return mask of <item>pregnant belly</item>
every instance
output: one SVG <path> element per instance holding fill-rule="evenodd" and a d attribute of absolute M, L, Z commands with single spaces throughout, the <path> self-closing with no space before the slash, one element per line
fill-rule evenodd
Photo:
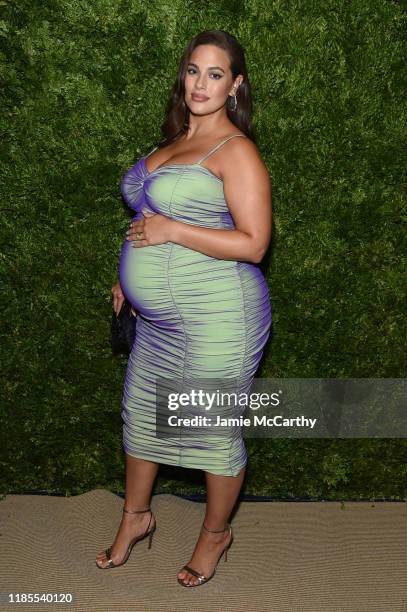
<path fill-rule="evenodd" d="M 119 273 L 120 284 L 127 298 L 138 312 L 150 316 L 157 312 L 158 305 L 165 297 L 168 301 L 168 288 L 167 269 L 171 243 L 137 248 L 132 247 L 129 241 L 125 240 L 123 244 L 120 256 Z"/>
<path fill-rule="evenodd" d="M 138 313 L 167 327 L 182 323 L 182 325 L 195 321 L 198 327 L 207 324 L 218 326 L 235 319 L 240 326 L 248 323 L 251 318 L 261 326 L 267 324 L 263 316 L 267 314 L 269 296 L 267 284 L 261 271 L 253 264 L 228 260 L 220 260 L 171 242 L 160 245 L 133 248 L 126 239 L 121 250 L 119 273 L 121 288 Z M 263 312 L 259 322 L 259 309 Z"/>

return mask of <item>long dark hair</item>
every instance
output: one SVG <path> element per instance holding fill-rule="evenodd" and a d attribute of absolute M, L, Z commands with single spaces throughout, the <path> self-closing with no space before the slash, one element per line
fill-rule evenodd
<path fill-rule="evenodd" d="M 179 138 L 187 132 L 190 112 L 184 100 L 185 93 L 184 82 L 187 68 L 192 52 L 198 45 L 211 44 L 223 49 L 228 53 L 232 75 L 234 80 L 240 73 L 244 79 L 236 91 L 237 107 L 235 111 L 231 110 L 226 102 L 227 116 L 234 125 L 243 132 L 256 144 L 256 136 L 251 121 L 252 108 L 251 91 L 243 48 L 234 36 L 223 30 L 208 30 L 200 33 L 192 39 L 182 54 L 177 77 L 172 90 L 166 109 L 166 116 L 161 128 L 164 140 L 157 144 L 157 148 L 163 148 Z"/>

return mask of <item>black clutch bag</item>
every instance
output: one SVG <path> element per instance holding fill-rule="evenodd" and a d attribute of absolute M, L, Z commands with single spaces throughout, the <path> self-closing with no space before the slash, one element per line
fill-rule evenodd
<path fill-rule="evenodd" d="M 136 316 L 132 311 L 132 304 L 125 298 L 120 311 L 118 315 L 113 311 L 111 323 L 111 342 L 113 354 L 117 354 L 124 353 L 128 355 L 131 351 L 135 339 L 136 327 Z"/>

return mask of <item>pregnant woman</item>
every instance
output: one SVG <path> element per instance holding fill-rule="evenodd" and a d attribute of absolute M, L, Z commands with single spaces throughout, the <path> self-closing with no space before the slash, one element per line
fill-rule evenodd
<path fill-rule="evenodd" d="M 120 280 L 112 289 L 114 310 L 118 312 L 126 295 L 137 313 L 136 336 L 127 366 L 122 403 L 123 443 L 126 460 L 126 493 L 121 522 L 113 545 L 96 557 L 96 564 L 102 569 L 116 567 L 126 562 L 135 543 L 149 535 L 149 547 L 157 523 L 149 505 L 159 463 L 203 470 L 206 478 L 207 500 L 205 517 L 191 559 L 178 571 L 177 580 L 183 586 L 199 586 L 212 578 L 219 560 L 231 545 L 233 536 L 228 520 L 241 489 L 247 462 L 247 454 L 240 428 L 232 427 L 217 435 L 204 428 L 193 438 L 185 428 L 182 435 L 158 436 L 156 432 L 156 383 L 158 378 L 187 380 L 210 379 L 233 380 L 238 391 L 247 390 L 253 379 L 270 332 L 271 305 L 267 284 L 258 264 L 268 248 L 271 232 L 271 191 L 269 175 L 256 147 L 250 121 L 251 107 L 250 89 L 243 49 L 234 37 L 223 31 L 211 30 L 198 34 L 184 50 L 163 129 L 166 139 L 130 168 L 123 178 L 122 193 L 127 203 L 135 212 L 120 258 Z M 240 416 L 246 407 L 233 406 L 232 416 Z"/>

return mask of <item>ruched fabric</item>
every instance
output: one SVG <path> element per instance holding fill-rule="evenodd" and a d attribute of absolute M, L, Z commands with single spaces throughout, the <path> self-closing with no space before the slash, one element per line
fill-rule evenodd
<path fill-rule="evenodd" d="M 258 265 L 246 262 L 217 259 L 171 242 L 159 245 L 135 248 L 125 239 L 120 256 L 119 275 L 121 287 L 138 314 L 135 341 L 130 354 L 125 377 L 122 403 L 123 435 L 123 449 L 130 455 L 163 464 L 199 469 L 218 475 L 237 476 L 247 461 L 247 454 L 240 426 L 230 427 L 222 434 L 201 427 L 199 435 L 193 437 L 185 430 L 183 435 L 160 437 L 156 436 L 156 378 L 191 380 L 200 379 L 234 379 L 237 392 L 250 388 L 270 332 L 272 313 L 268 285 Z M 224 197 L 223 182 L 201 163 L 164 165 L 149 173 L 143 156 L 123 177 L 122 192 L 126 202 L 135 212 L 134 219 L 142 218 L 141 208 L 162 214 L 185 223 L 210 228 L 234 229 L 234 223 Z M 245 407 L 235 406 L 231 416 L 238 417 L 243 414 Z"/>

